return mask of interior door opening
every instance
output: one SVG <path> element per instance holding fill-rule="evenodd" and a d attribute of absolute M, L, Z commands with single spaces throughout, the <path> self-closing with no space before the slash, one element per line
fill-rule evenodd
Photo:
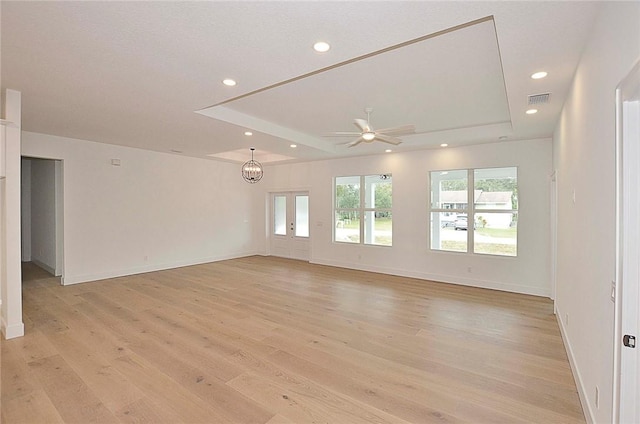
<path fill-rule="evenodd" d="M 27 272 L 22 276 L 27 278 L 31 275 L 55 277 L 62 277 L 63 273 L 63 203 L 62 164 L 61 160 L 21 157 L 21 256 L 23 267 Z"/>

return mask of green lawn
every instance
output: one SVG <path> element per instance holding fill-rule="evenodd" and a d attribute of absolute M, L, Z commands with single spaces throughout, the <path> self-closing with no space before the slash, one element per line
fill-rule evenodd
<path fill-rule="evenodd" d="M 388 231 L 392 231 L 392 218 L 376 218 L 376 230 Z M 359 225 L 360 221 L 358 218 L 354 220 L 346 221 L 343 228 L 352 229 L 359 229 Z"/>
<path fill-rule="evenodd" d="M 504 238 L 515 239 L 517 232 L 517 227 L 503 228 L 491 228 L 487 227 L 485 228 L 476 228 L 476 233 L 496 238 Z"/>
<path fill-rule="evenodd" d="M 501 255 L 512 256 L 516 256 L 517 252 L 517 246 L 510 244 L 486 243 L 481 243 L 475 242 L 475 253 Z M 442 249 L 444 250 L 460 252 L 466 252 L 467 246 L 466 242 L 460 241 L 442 241 Z"/>
<path fill-rule="evenodd" d="M 377 218 L 376 221 L 376 231 L 392 231 L 392 218 Z M 377 245 L 392 246 L 392 236 L 387 236 L 375 235 L 375 244 Z M 359 220 L 352 220 L 344 222 L 344 227 L 340 228 L 358 230 L 360 222 Z M 356 234 L 351 236 L 347 236 L 351 241 L 357 243 L 359 238 Z"/>
<path fill-rule="evenodd" d="M 492 243 L 481 243 L 475 242 L 475 253 L 504 255 L 509 256 L 516 256 L 517 246 L 512 244 Z M 488 228 L 478 228 L 475 230 L 477 234 L 499 239 L 501 238 L 514 239 L 517 237 L 517 227 L 505 228 Z M 463 252 L 467 251 L 466 242 L 460 241 L 445 241 L 442 241 L 442 248 L 445 250 Z M 392 218 L 378 218 L 376 221 L 376 230 L 387 231 L 392 231 Z M 382 245 L 391 245 L 391 236 L 376 236 L 375 243 Z M 345 222 L 344 228 L 349 229 L 359 229 L 360 219 Z M 454 231 L 453 227 L 444 229 L 444 231 Z"/>

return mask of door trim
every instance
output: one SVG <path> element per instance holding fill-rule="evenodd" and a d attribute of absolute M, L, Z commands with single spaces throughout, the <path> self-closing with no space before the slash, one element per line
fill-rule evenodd
<path fill-rule="evenodd" d="M 308 190 L 280 190 L 276 191 L 269 191 L 267 198 L 267 247 L 268 255 L 307 261 L 311 261 L 311 212 L 310 208 L 311 198 L 310 194 Z M 306 237 L 294 235 L 297 231 L 296 202 L 296 196 L 305 196 L 309 199 L 309 203 L 307 213 L 309 234 Z M 286 221 L 285 223 L 286 235 L 275 235 L 275 203 L 274 201 L 277 196 L 283 196 L 287 199 L 286 204 Z"/>
<path fill-rule="evenodd" d="M 640 251 L 640 222 L 637 215 L 640 210 L 640 196 L 637 189 L 640 178 L 640 63 L 639 60 L 616 89 L 616 266 L 613 299 L 615 303 L 614 326 L 613 411 L 612 422 L 617 423 L 622 421 L 635 422 L 640 421 L 640 408 L 637 403 L 637 399 L 640 394 L 640 347 L 630 350 L 622 345 L 622 335 L 632 332 L 638 338 L 640 327 L 640 270 L 637 264 L 637 256 Z M 635 119 L 629 120 L 626 115 L 630 112 Z"/>

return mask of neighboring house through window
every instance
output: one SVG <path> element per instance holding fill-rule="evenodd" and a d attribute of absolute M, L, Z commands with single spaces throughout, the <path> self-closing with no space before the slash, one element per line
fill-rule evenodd
<path fill-rule="evenodd" d="M 432 250 L 438 250 L 512 256 L 517 256 L 517 228 L 518 206 L 517 167 L 493 168 L 437 171 L 430 172 L 431 188 L 431 236 L 430 245 Z M 473 191 L 468 189 L 473 186 Z"/>

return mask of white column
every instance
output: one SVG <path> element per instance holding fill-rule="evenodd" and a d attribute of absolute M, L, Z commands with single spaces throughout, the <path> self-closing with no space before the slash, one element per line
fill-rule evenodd
<path fill-rule="evenodd" d="M 5 120 L 13 123 L 6 126 L 4 139 L 5 147 L 5 162 L 6 178 L 0 180 L 1 189 L 0 196 L 2 212 L 0 225 L 1 231 L 0 243 L 3 247 L 0 249 L 1 257 L 0 284 L 2 304 L 1 311 L 1 330 L 6 339 L 24 336 L 24 325 L 22 319 L 21 272 L 21 210 L 20 206 L 21 186 L 21 93 L 14 90 L 6 90 L 4 109 L 5 113 Z"/>

